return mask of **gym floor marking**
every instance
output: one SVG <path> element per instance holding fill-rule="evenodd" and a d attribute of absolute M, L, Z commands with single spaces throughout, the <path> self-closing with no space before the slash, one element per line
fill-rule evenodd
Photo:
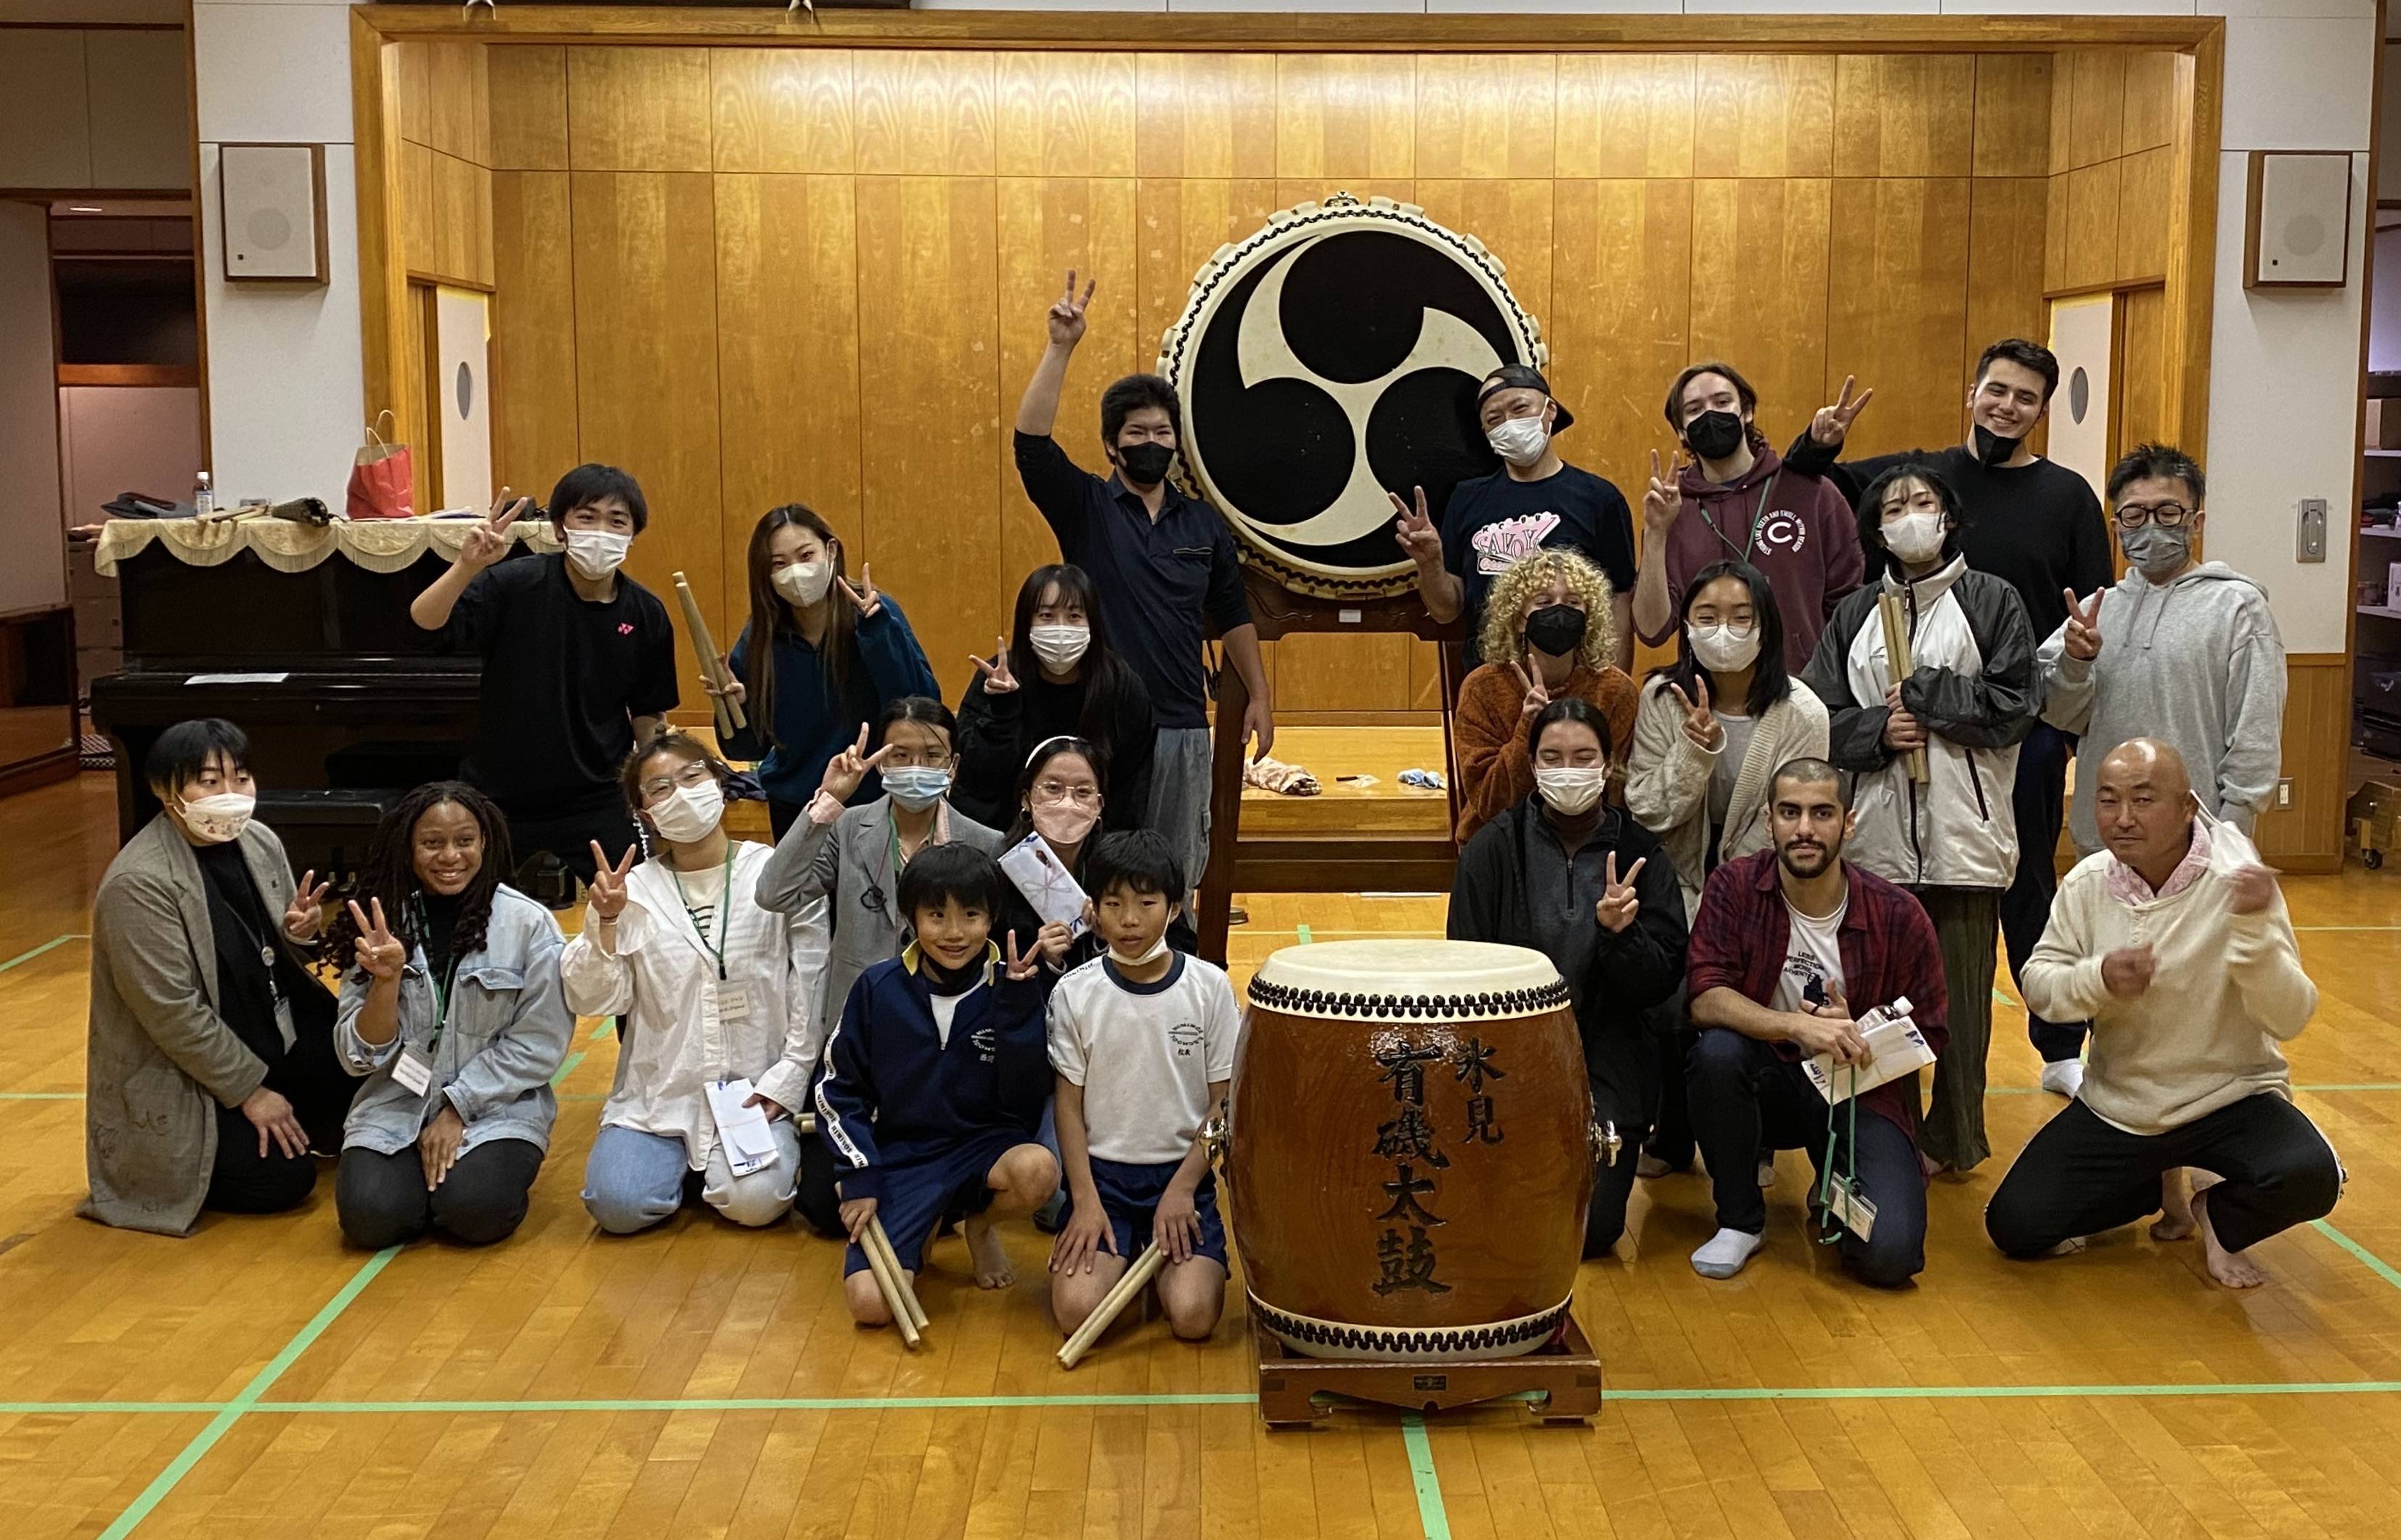
<path fill-rule="evenodd" d="M 0 963 L 0 972 L 5 972 L 45 954 L 70 942 L 89 939 L 86 933 L 68 933 L 60 935 L 16 956 Z"/>

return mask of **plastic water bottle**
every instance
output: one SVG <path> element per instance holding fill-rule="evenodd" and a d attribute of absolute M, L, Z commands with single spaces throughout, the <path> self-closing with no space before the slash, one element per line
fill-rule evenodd
<path fill-rule="evenodd" d="M 202 518 L 210 517 L 215 511 L 215 500 L 210 474 L 205 471 L 197 472 L 193 498 L 193 502 L 196 516 Z"/>

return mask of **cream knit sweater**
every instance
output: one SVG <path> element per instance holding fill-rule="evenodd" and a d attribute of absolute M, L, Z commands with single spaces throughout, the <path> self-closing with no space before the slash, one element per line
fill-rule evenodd
<path fill-rule="evenodd" d="M 2175 896 L 2129 905 L 2109 896 L 2105 879 L 2115 858 L 2104 850 L 2083 859 L 2062 883 L 2045 933 L 2025 965 L 2021 982 L 2027 1007 L 2052 1021 L 2092 1020 L 2093 1029 L 2080 1097 L 2093 1113 L 2128 1133 L 2154 1135 L 2263 1091 L 2289 1098 L 2289 1071 L 2276 1043 L 2298 1036 L 2316 1008 L 2317 991 L 2299 966 L 2293 930 L 2281 895 L 2262 913 L 2233 914 L 2230 879 L 2220 862 Z M 2102 958 L 2111 951 L 2147 942 L 2154 950 L 2156 971 L 2144 995 L 2121 1000 L 2103 985 Z"/>

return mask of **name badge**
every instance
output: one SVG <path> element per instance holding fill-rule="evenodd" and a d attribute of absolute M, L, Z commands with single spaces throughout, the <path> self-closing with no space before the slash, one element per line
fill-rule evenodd
<path fill-rule="evenodd" d="M 433 1069 L 431 1062 L 413 1049 L 405 1049 L 392 1066 L 392 1079 L 410 1093 L 422 1095 L 428 1092 L 432 1082 Z"/>
<path fill-rule="evenodd" d="M 748 991 L 744 983 L 726 982 L 713 982 L 707 986 L 720 1024 L 728 1026 L 741 1026 L 750 1022 L 751 1011 Z"/>
<path fill-rule="evenodd" d="M 1829 1216 L 1863 1242 L 1872 1240 L 1877 1210 L 1852 1181 L 1838 1178 L 1832 1184 L 1827 1207 Z"/>

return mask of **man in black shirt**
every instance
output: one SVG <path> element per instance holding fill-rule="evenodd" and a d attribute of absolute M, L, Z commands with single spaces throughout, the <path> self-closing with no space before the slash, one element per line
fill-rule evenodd
<path fill-rule="evenodd" d="M 1228 660 L 1250 691 L 1242 734 L 1264 758 L 1273 740 L 1272 694 L 1244 592 L 1232 534 L 1217 510 L 1181 492 L 1168 478 L 1178 444 L 1179 405 L 1173 386 L 1157 375 L 1129 375 L 1107 387 L 1101 400 L 1101 444 L 1114 473 L 1103 479 L 1075 465 L 1051 436 L 1066 369 L 1084 331 L 1093 282 L 1077 297 L 1071 270 L 1063 296 L 1048 312 L 1049 346 L 1025 390 L 1015 422 L 1014 455 L 1025 492 L 1053 530 L 1064 559 L 1092 578 L 1111 641 L 1141 677 L 1149 693 L 1157 730 L 1146 825 L 1167 837 L 1187 879 L 1196 888 L 1207 860 L 1211 765 L 1208 688 L 1202 666 L 1203 618 L 1216 625 Z"/>
<path fill-rule="evenodd" d="M 1620 490 L 1602 477 L 1565 462 L 1556 449 L 1556 435 L 1572 423 L 1572 415 L 1554 399 L 1544 377 L 1529 364 L 1506 364 L 1494 371 L 1478 388 L 1479 421 L 1502 468 L 1491 474 L 1461 483 L 1453 490 L 1438 529 L 1428 515 L 1422 489 L 1417 489 L 1415 508 L 1393 499 L 1401 515 L 1395 536 L 1418 568 L 1418 586 L 1431 614 L 1440 621 L 1466 615 L 1466 663 L 1475 667 L 1486 594 L 1498 575 L 1537 549 L 1558 548 L 1576 551 L 1605 574 L 1611 583 L 1617 667 L 1630 670 L 1633 653 L 1632 600 L 1638 574 L 1630 511 Z"/>
<path fill-rule="evenodd" d="M 1937 451 L 1913 450 L 1832 465 L 1848 425 L 1826 407 L 1787 458 L 1788 466 L 1828 474 L 1856 502 L 1860 488 L 1897 462 L 1918 460 L 1935 465 L 1958 492 L 1965 511 L 1960 544 L 1969 567 L 2001 577 L 2018 591 L 2037 639 L 2052 635 L 2067 619 L 2066 590 L 2086 597 L 2113 582 L 2110 538 L 2098 499 L 2081 474 L 2033 454 L 2024 442 L 2041 419 L 2059 381 L 2059 363 L 2049 348 L 2011 337 L 1984 349 L 1969 395 L 1970 431 L 1965 443 Z M 2013 974 L 2021 970 L 2046 926 L 2057 884 L 2054 858 L 2063 821 L 2065 768 L 2077 740 L 2039 720 L 2021 747 L 2012 798 L 2020 846 L 2015 879 L 2002 900 L 2001 921 Z M 2087 1024 L 2049 1022 L 2029 1012 L 2029 1036 L 2045 1061 L 2044 1088 L 2073 1097 L 2081 1079 L 2080 1052 Z"/>
<path fill-rule="evenodd" d="M 654 737 L 679 699 L 671 624 L 660 599 L 617 569 L 647 520 L 647 506 L 635 478 L 612 467 L 587 463 L 565 474 L 553 491 L 548 511 L 567 549 L 562 555 L 509 554 L 508 527 L 529 504 L 502 494 L 491 516 L 471 531 L 455 564 L 414 600 L 410 616 L 420 628 L 442 631 L 448 649 L 480 653 L 483 662 L 478 719 L 460 776 L 493 799 L 506 815 L 520 870 L 546 857 L 588 884 L 594 873 L 591 845 L 617 853 L 633 845 L 636 833 L 617 781 L 620 768 L 636 745 Z M 516 886 L 538 893 L 548 885 L 530 875 Z"/>

